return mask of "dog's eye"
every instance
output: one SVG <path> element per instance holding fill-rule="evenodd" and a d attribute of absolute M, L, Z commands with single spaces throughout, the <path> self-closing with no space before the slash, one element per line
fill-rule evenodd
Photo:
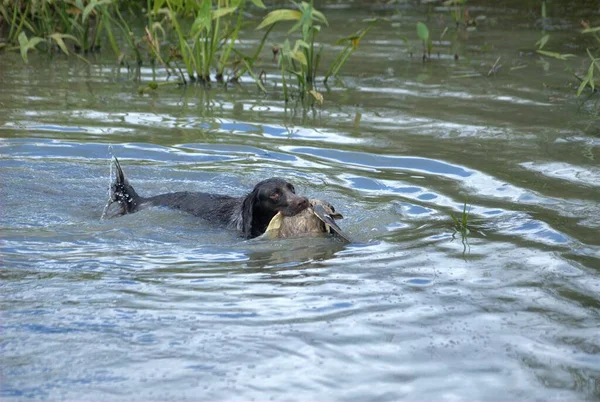
<path fill-rule="evenodd" d="M 274 201 L 277 201 L 280 197 L 280 193 L 276 191 L 277 192 L 275 192 L 270 195 L 270 199 Z"/>
<path fill-rule="evenodd" d="M 287 186 L 290 191 L 295 194 L 295 189 L 293 185 L 289 184 Z"/>

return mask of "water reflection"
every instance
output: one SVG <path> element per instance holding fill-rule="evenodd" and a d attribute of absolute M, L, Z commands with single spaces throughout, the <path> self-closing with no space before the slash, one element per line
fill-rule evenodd
<path fill-rule="evenodd" d="M 271 241 L 258 241 L 249 252 L 247 264 L 248 268 L 280 268 L 297 267 L 299 268 L 330 259 L 334 257 L 336 253 L 344 249 L 345 245 L 341 242 L 333 238 L 323 236 L 321 237 L 303 239 L 299 241 L 295 239 Z M 269 243 L 264 245 L 257 243 Z"/>
<path fill-rule="evenodd" d="M 317 148 L 299 147 L 284 147 L 283 149 L 293 153 L 309 155 L 348 166 L 355 166 L 374 169 L 375 168 L 399 169 L 424 173 L 431 173 L 439 175 L 443 175 L 464 177 L 468 177 L 473 174 L 465 169 L 457 166 L 453 166 L 443 162 L 423 158 L 405 157 L 400 157 L 381 155 L 375 155 L 366 153 Z"/>

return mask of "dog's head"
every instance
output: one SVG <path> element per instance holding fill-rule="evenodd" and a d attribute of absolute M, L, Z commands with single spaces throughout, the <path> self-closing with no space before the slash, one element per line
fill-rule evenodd
<path fill-rule="evenodd" d="M 272 178 L 260 182 L 256 185 L 251 193 L 244 199 L 242 208 L 243 230 L 243 235 L 248 238 L 259 236 L 263 233 L 271 220 L 279 211 L 285 216 L 293 216 L 307 208 L 310 204 L 306 197 L 296 195 L 294 187 L 291 183 L 279 178 Z"/>

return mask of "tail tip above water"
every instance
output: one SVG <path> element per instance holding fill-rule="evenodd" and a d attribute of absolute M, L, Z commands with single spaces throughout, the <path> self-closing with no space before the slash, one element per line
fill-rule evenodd
<path fill-rule="evenodd" d="M 127 181 L 126 180 L 124 173 L 119 162 L 119 161 L 116 156 L 112 155 L 114 156 L 112 157 L 114 165 L 116 169 L 116 183 L 114 184 L 123 184 Z"/>
<path fill-rule="evenodd" d="M 112 160 L 115 170 L 114 182 L 111 178 L 110 193 L 108 203 L 105 209 L 106 212 L 112 203 L 117 203 L 119 206 L 117 213 L 113 214 L 113 217 L 119 216 L 134 212 L 137 210 L 140 199 L 133 187 L 128 182 L 118 159 L 113 155 Z"/>

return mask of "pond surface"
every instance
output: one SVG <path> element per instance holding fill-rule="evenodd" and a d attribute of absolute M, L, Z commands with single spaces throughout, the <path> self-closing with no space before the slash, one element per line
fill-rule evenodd
<path fill-rule="evenodd" d="M 543 59 L 531 52 L 541 30 L 527 10 L 472 8 L 472 14 L 489 16 L 474 32 L 465 33 L 458 44 L 459 60 L 453 60 L 450 40 L 435 43 L 433 61 L 421 63 L 419 42 L 413 41 L 413 58 L 400 37 L 416 38 L 415 25 L 420 19 L 441 32 L 447 13 L 440 9 L 427 16 L 419 8 L 325 7 L 332 27 L 321 37 L 327 44 L 356 29 L 362 18 L 376 15 L 390 18 L 373 29 L 329 91 L 321 87 L 326 104 L 320 109 L 285 108 L 273 72 L 267 76 L 269 94 L 261 96 L 252 80 L 226 90 L 168 86 L 142 96 L 124 68 L 117 74 L 114 59 L 90 58 L 91 64 L 30 54 L 31 65 L 24 65 L 17 54 L 5 53 L 0 60 L 0 139 L 2 399 L 137 400 L 426 400 L 599 399 L 600 390 L 600 123 L 589 114 L 590 105 L 575 97 L 577 85 L 561 60 Z M 288 178 L 302 194 L 330 201 L 346 218 L 339 223 L 355 242 L 345 245 L 328 238 L 251 241 L 178 212 L 155 208 L 113 220 L 99 220 L 107 198 L 111 154 L 118 156 L 131 182 L 142 195 L 185 190 L 243 195 L 257 182 L 273 175 Z M 582 56 L 570 65 L 586 67 L 575 18 L 560 23 L 553 35 L 554 46 Z M 466 199 L 474 230 L 464 243 L 454 232 L 450 214 L 460 215 Z M 152 80 L 152 69 L 142 68 L 142 81 Z M 499 55 L 502 68 L 488 75 Z M 249 33 L 249 46 L 259 40 Z"/>

